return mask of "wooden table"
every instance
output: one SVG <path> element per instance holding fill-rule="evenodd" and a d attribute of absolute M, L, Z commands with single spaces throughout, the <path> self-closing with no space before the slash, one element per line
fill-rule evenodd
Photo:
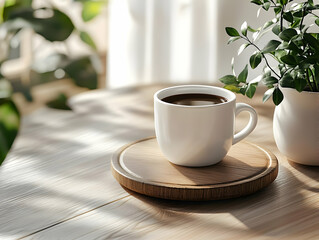
<path fill-rule="evenodd" d="M 61 111 L 44 108 L 30 115 L 23 120 L 20 134 L 6 160 L 0 169 L 0 239 L 116 239 L 241 239 L 319 239 L 319 168 L 302 166 L 291 163 L 279 153 L 275 145 L 272 132 L 273 107 L 271 103 L 262 104 L 260 95 L 252 101 L 239 96 L 237 100 L 249 103 L 255 107 L 259 115 L 259 122 L 254 132 L 249 136 L 248 140 L 265 146 L 276 154 L 280 163 L 279 175 L 275 182 L 265 189 L 255 194 L 246 197 L 230 200 L 206 202 L 178 202 L 155 199 L 133 193 L 122 188 L 112 177 L 110 169 L 110 159 L 113 152 L 123 145 L 142 138 L 154 135 L 153 120 L 153 92 L 165 86 L 157 85 L 106 91 L 94 91 L 77 96 L 70 101 L 75 111 Z M 248 117 L 243 113 L 238 117 L 237 128 L 244 126 Z"/>

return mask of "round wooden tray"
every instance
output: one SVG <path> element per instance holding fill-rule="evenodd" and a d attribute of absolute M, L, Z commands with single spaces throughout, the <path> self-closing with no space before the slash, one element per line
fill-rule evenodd
<path fill-rule="evenodd" d="M 270 152 L 257 145 L 247 142 L 241 142 L 233 146 L 226 157 L 218 164 L 206 167 L 193 168 L 180 166 L 170 163 L 162 154 L 157 143 L 156 139 L 153 137 L 138 141 L 124 147 L 114 154 L 112 160 L 112 171 L 113 175 L 121 185 L 133 191 L 146 195 L 159 198 L 176 200 L 195 201 L 215 200 L 239 197 L 253 193 L 265 187 L 276 179 L 278 172 L 278 162 L 275 156 Z"/>

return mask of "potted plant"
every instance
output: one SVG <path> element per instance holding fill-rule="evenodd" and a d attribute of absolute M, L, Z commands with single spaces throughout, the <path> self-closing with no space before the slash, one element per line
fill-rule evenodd
<path fill-rule="evenodd" d="M 249 60 L 250 69 L 254 69 L 263 62 L 265 66 L 260 76 L 252 81 L 247 82 L 248 70 L 248 63 L 238 75 L 233 74 L 222 77 L 220 81 L 225 84 L 225 88 L 252 98 L 259 83 L 265 84 L 268 88 L 263 97 L 264 102 L 271 98 L 276 106 L 273 127 L 275 140 L 279 150 L 291 160 L 305 165 L 319 165 L 319 42 L 318 28 L 319 24 L 319 16 L 316 12 L 319 8 L 319 4 L 314 4 L 313 0 L 302 1 L 286 0 L 254 0 L 250 2 L 260 6 L 259 10 L 274 11 L 275 17 L 256 30 L 244 22 L 239 31 L 231 27 L 226 27 L 226 33 L 230 36 L 229 43 L 239 40 L 244 40 L 238 51 L 238 55 L 248 47 L 256 49 Z M 258 46 L 257 41 L 265 36 L 266 32 L 272 32 L 273 38 L 263 47 Z M 276 64 L 270 64 L 269 58 L 275 59 Z"/>

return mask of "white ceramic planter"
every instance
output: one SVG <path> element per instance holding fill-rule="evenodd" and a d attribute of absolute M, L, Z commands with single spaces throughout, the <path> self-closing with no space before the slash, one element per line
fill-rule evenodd
<path fill-rule="evenodd" d="M 286 88 L 281 88 L 284 95 L 284 100 L 280 105 L 276 107 L 274 116 L 273 127 L 274 135 L 277 146 L 281 153 L 287 156 L 288 159 L 301 164 L 308 165 L 319 166 L 319 93 L 313 92 L 298 92 L 294 89 Z"/>

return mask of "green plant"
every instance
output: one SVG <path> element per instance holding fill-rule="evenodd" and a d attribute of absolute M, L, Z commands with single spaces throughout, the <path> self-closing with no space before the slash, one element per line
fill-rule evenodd
<path fill-rule="evenodd" d="M 240 32 L 231 27 L 226 27 L 226 33 L 231 37 L 228 42 L 229 43 L 239 40 L 244 40 L 238 51 L 238 55 L 248 47 L 252 47 L 256 50 L 250 58 L 249 63 L 251 69 L 255 69 L 263 60 L 265 64 L 262 74 L 254 80 L 249 82 L 247 81 L 248 71 L 248 63 L 237 77 L 235 74 L 222 77 L 220 81 L 225 84 L 225 88 L 237 93 L 240 93 L 250 98 L 254 96 L 257 85 L 261 82 L 269 88 L 265 93 L 263 99 L 265 103 L 271 96 L 275 105 L 280 104 L 284 97 L 278 85 L 284 87 L 293 88 L 300 92 L 307 91 L 319 92 L 319 34 L 311 31 L 314 27 L 318 31 L 319 21 L 319 16 L 315 13 L 319 8 L 319 4 L 314 4 L 313 0 L 308 0 L 303 2 L 291 0 L 252 0 L 251 2 L 261 7 L 258 11 L 263 10 L 265 11 L 274 10 L 275 18 L 267 22 L 261 27 L 254 29 L 245 22 L 241 26 Z M 257 41 L 266 33 L 271 31 L 274 38 L 267 43 L 265 47 L 261 48 L 257 45 Z M 269 61 L 269 56 L 277 61 L 274 67 Z M 305 24 L 306 20 L 314 24 Z"/>
<path fill-rule="evenodd" d="M 6 61 L 16 57 L 16 53 L 19 48 L 21 39 L 19 35 L 24 28 L 32 29 L 34 33 L 44 40 L 47 45 L 52 45 L 53 52 L 32 63 L 31 70 L 31 85 L 22 84 L 17 78 L 13 81 L 9 81 L 0 73 L 0 166 L 5 158 L 18 132 L 19 127 L 20 117 L 18 110 L 11 97 L 13 91 L 17 91 L 22 92 L 27 100 L 32 101 L 32 96 L 30 90 L 32 86 L 45 82 L 52 81 L 59 78 L 57 72 L 73 80 L 76 85 L 90 89 L 96 89 L 98 80 L 96 61 L 97 57 L 96 48 L 94 41 L 88 33 L 77 28 L 72 20 L 66 13 L 59 9 L 50 1 L 44 1 L 42 7 L 37 7 L 32 0 L 8 0 L 0 2 L 0 45 L 1 49 L 0 60 L 0 68 L 2 71 L 2 64 Z M 91 55 L 78 56 L 69 52 L 63 52 L 54 47 L 55 44 L 63 45 L 67 49 L 67 41 L 71 35 L 76 36 L 91 48 Z M 106 0 L 95 1 L 93 0 L 73 0 L 82 6 L 82 10 L 81 14 L 83 22 L 88 22 L 96 17 L 106 3 Z M 47 103 L 51 107 L 62 109 L 69 109 L 66 103 L 66 96 L 62 93 L 56 99 Z M 36 51 L 41 51 L 41 49 L 36 49 Z"/>
<path fill-rule="evenodd" d="M 10 84 L 6 81 L 0 79 L 0 165 L 1 165 L 13 143 L 18 131 L 20 123 L 20 115 L 18 110 L 11 98 L 11 94 L 12 90 Z"/>
<path fill-rule="evenodd" d="M 86 32 L 77 28 L 71 18 L 64 12 L 56 7 L 50 1 L 46 1 L 43 7 L 37 7 L 33 4 L 33 0 L 6 0 L 0 10 L 0 32 L 2 32 L 2 46 L 5 41 L 6 50 L 7 54 L 3 55 L 1 61 L 2 62 L 11 58 L 15 50 L 12 46 L 11 42 L 19 40 L 19 34 L 22 29 L 28 28 L 33 30 L 36 35 L 40 36 L 49 46 L 51 43 L 53 50 L 48 54 L 32 64 L 31 73 L 32 85 L 28 86 L 22 84 L 18 81 L 14 81 L 13 87 L 14 91 L 22 91 L 28 100 L 32 100 L 32 96 L 29 92 L 30 87 L 40 83 L 56 79 L 56 70 L 62 70 L 65 75 L 73 80 L 76 85 L 92 89 L 97 88 L 97 70 L 95 62 L 92 58 L 95 54 L 96 46 L 90 35 Z M 103 0 L 99 1 L 85 0 L 73 0 L 82 4 L 82 18 L 84 22 L 90 21 L 97 16 L 106 2 Z M 65 49 L 68 49 L 67 41 L 71 35 L 79 38 L 91 48 L 93 54 L 81 56 L 67 51 L 60 51 L 63 44 Z M 60 49 L 54 48 L 55 44 L 59 43 Z"/>

